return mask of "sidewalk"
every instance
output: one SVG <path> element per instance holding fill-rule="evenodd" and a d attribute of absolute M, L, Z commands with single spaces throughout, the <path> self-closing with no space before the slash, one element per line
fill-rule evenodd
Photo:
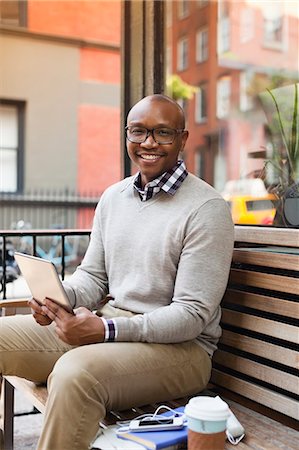
<path fill-rule="evenodd" d="M 14 422 L 14 450 L 36 450 L 37 443 L 41 428 L 43 418 L 42 414 L 38 413 L 39 414 L 33 414 L 15 417 Z M 32 405 L 27 400 L 22 394 L 15 390 L 15 409 L 16 413 L 31 412 L 33 409 Z"/>

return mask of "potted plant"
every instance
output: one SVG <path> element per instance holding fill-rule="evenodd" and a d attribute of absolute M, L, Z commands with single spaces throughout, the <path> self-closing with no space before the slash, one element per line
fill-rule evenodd
<path fill-rule="evenodd" d="M 272 190 L 275 194 L 277 198 L 276 213 L 273 223 L 274 226 L 278 226 L 299 227 L 299 136 L 298 89 L 299 83 L 270 90 L 268 88 L 265 93 L 260 94 L 260 98 L 268 123 L 268 128 L 272 143 L 272 153 L 266 161 L 266 166 L 270 165 L 277 178 Z"/>

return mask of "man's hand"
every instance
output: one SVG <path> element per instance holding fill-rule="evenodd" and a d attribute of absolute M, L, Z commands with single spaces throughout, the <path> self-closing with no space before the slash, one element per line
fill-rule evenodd
<path fill-rule="evenodd" d="M 45 306 L 42 306 L 42 312 L 56 324 L 56 333 L 61 340 L 71 345 L 75 345 L 77 346 L 102 342 L 104 341 L 105 331 L 103 320 L 84 307 L 81 307 L 75 310 L 73 314 L 68 312 L 63 308 L 52 301 L 46 298 Z"/>
<path fill-rule="evenodd" d="M 33 299 L 30 299 L 28 302 L 28 306 L 31 308 L 32 314 L 36 322 L 42 326 L 46 326 L 52 323 L 52 319 L 49 318 L 42 309 L 42 306 L 37 302 Z"/>

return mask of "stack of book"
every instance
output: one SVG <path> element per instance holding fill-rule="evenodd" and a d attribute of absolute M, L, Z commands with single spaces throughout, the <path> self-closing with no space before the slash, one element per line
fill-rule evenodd
<path fill-rule="evenodd" d="M 94 443 L 92 449 L 109 450 L 113 449 L 118 450 L 161 450 L 159 449 L 168 450 L 183 450 L 187 449 L 187 435 L 188 431 L 186 426 L 178 430 L 134 432 L 130 431 L 124 432 L 119 432 L 119 427 L 115 426 L 111 426 L 104 430 Z M 179 407 L 173 411 L 182 412 L 184 411 L 184 407 Z"/>
<path fill-rule="evenodd" d="M 117 429 L 120 427 L 114 426 L 110 426 L 101 433 L 94 442 L 91 450 L 145 450 L 152 449 L 156 450 L 160 449 L 167 450 L 187 450 L 187 433 L 183 436 L 183 440 L 181 442 L 181 436 L 174 438 L 173 434 L 178 432 L 173 431 L 170 439 L 166 436 L 164 431 L 156 432 L 138 433 L 140 438 L 143 442 L 143 446 L 140 442 L 134 441 L 135 437 L 128 433 L 126 437 L 122 436 L 121 440 L 117 435 Z M 153 433 L 157 436 L 153 437 L 152 433 Z M 179 441 L 175 444 L 177 438 Z M 171 432 L 166 432 L 167 434 Z M 149 437 L 149 433 L 151 433 Z"/>

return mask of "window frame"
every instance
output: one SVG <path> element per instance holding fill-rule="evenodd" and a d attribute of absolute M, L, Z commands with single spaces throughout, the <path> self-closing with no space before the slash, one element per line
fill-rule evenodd
<path fill-rule="evenodd" d="M 0 193 L 15 194 L 22 193 L 24 188 L 24 146 L 25 124 L 25 102 L 6 99 L 0 99 L 0 106 L 11 106 L 16 108 L 17 114 L 17 132 L 18 144 L 16 149 L 17 153 L 16 170 L 17 171 L 16 178 L 17 178 L 16 189 L 15 191 L 10 191 L 0 190 Z"/>
<path fill-rule="evenodd" d="M 186 18 L 190 15 L 190 9 L 189 0 L 179 0 L 177 6 L 177 15 L 178 19 L 182 20 Z"/>
<path fill-rule="evenodd" d="M 178 40 L 177 45 L 177 69 L 180 73 L 188 68 L 189 46 L 189 41 L 187 37 L 183 36 Z M 186 45 L 186 47 L 184 50 L 184 45 Z"/>
<path fill-rule="evenodd" d="M 280 24 L 281 24 L 280 28 L 281 38 L 278 40 L 271 39 L 267 38 L 266 34 L 267 32 L 265 23 L 271 21 L 267 19 L 263 13 L 262 18 L 262 27 L 263 31 L 262 38 L 262 44 L 264 48 L 282 51 L 286 50 L 287 46 L 287 32 L 286 34 L 287 26 L 287 16 L 283 13 L 285 12 L 281 11 L 281 15 L 275 20 L 280 20 Z M 274 19 L 270 22 L 274 23 Z M 275 34 L 275 29 L 274 32 Z"/>
<path fill-rule="evenodd" d="M 197 63 L 201 63 L 207 61 L 209 57 L 209 31 L 207 26 L 204 26 L 197 31 L 196 36 L 196 61 Z M 204 42 L 203 35 L 206 34 L 206 39 Z"/>
<path fill-rule="evenodd" d="M 208 105 L 207 98 L 207 90 L 208 86 L 207 83 L 202 83 L 198 86 L 199 90 L 195 93 L 195 123 L 197 124 L 201 124 L 206 122 L 208 118 L 207 103 Z M 203 116 L 202 112 L 204 108 L 205 113 Z M 203 108 L 203 104 L 204 102 L 204 106 Z"/>
<path fill-rule="evenodd" d="M 203 8 L 208 5 L 209 1 L 210 0 L 197 0 L 197 5 L 199 8 Z"/>
<path fill-rule="evenodd" d="M 7 1 L 7 0 L 6 1 L 2 1 L 0 6 L 4 7 L 7 2 L 7 4 L 11 4 L 13 3 L 18 5 L 18 16 L 16 19 L 16 23 L 10 23 L 7 19 L 3 19 L 0 11 L 0 26 L 5 25 L 3 26 L 23 27 L 27 27 L 27 15 L 28 7 L 27 0 L 15 0 L 17 1 L 11 0 Z"/>
<path fill-rule="evenodd" d="M 218 4 L 217 21 L 217 53 L 220 55 L 229 51 L 231 47 L 231 34 L 230 11 L 230 6 L 228 0 L 219 0 Z"/>
<path fill-rule="evenodd" d="M 230 75 L 224 75 L 219 77 L 217 81 L 216 94 L 216 117 L 219 119 L 226 119 L 229 115 L 231 108 L 232 83 L 232 80 Z M 228 82 L 228 87 L 229 87 L 227 95 L 222 95 L 221 90 L 222 89 L 224 93 L 225 91 L 226 90 L 221 87 L 227 82 Z M 225 112 L 225 108 L 221 107 L 224 99 L 228 105 L 227 112 Z M 223 109 L 224 113 L 222 111 Z"/>

